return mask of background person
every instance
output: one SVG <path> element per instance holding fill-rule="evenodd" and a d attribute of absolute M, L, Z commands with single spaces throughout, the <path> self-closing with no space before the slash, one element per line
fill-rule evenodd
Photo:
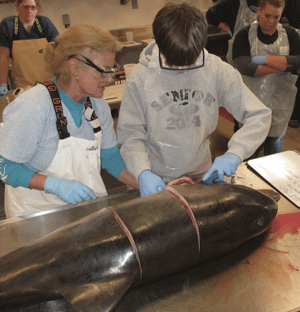
<path fill-rule="evenodd" d="M 285 5 L 284 0 L 261 0 L 258 10 L 258 21 L 243 29 L 236 35 L 233 46 L 233 59 L 237 68 L 243 75 L 244 82 L 263 103 L 272 110 L 272 122 L 271 127 L 264 145 L 264 155 L 268 155 L 281 152 L 283 147 L 283 138 L 286 132 L 287 126 L 293 111 L 297 89 L 295 85 L 298 76 L 291 74 L 300 67 L 300 38 L 296 30 L 291 27 L 278 24 Z M 258 157 L 259 150 L 251 157 L 253 158 Z"/>
<path fill-rule="evenodd" d="M 212 25 L 218 26 L 222 30 L 230 34 L 231 38 L 228 42 L 228 51 L 226 57 L 227 62 L 234 66 L 232 59 L 232 47 L 235 35 L 243 28 L 249 25 L 256 20 L 257 16 L 257 0 L 222 0 L 217 4 L 209 8 L 206 14 L 207 21 Z M 239 125 L 237 121 L 233 117 L 234 123 L 234 133 L 239 129 Z"/>
<path fill-rule="evenodd" d="M 46 16 L 36 16 L 40 7 L 40 0 L 16 0 L 15 5 L 19 14 L 18 16 L 11 16 L 3 19 L 0 25 L 0 95 L 6 94 L 7 90 L 9 67 L 9 59 L 12 58 L 12 76 L 14 80 L 15 87 L 21 87 L 25 88 L 29 86 L 33 86 L 36 82 L 45 80 L 54 77 L 47 73 L 43 53 L 47 43 L 53 41 L 58 34 L 57 30 L 51 21 Z"/>
<path fill-rule="evenodd" d="M 147 46 L 141 54 L 140 59 L 126 83 L 120 111 L 117 132 L 123 158 L 129 171 L 138 179 L 142 196 L 154 193 L 159 189 L 164 187 L 166 182 L 188 173 L 202 173 L 207 171 L 204 180 L 211 176 L 214 171 L 218 171 L 218 178 L 224 181 L 224 175 L 233 175 L 241 161 L 250 156 L 264 140 L 269 130 L 271 113 L 245 86 L 238 71 L 215 55 L 210 54 L 204 49 L 207 38 L 207 23 L 202 13 L 192 5 L 185 3 L 179 5 L 168 4 L 157 13 L 152 26 L 155 42 Z M 236 119 L 245 123 L 244 127 L 234 134 L 229 142 L 229 150 L 215 160 L 212 166 L 209 142 L 209 136 L 217 127 L 220 106 L 224 106 Z"/>
<path fill-rule="evenodd" d="M 217 4 L 209 8 L 206 13 L 206 17 L 209 24 L 216 26 L 230 34 L 232 38 L 228 42 L 228 52 L 226 56 L 227 61 L 231 64 L 234 65 L 232 61 L 232 52 L 233 37 L 244 27 L 249 25 L 256 20 L 257 14 L 257 0 L 222 0 Z"/>
<path fill-rule="evenodd" d="M 251 20 L 248 16 L 249 10 L 257 14 L 257 8 L 259 5 L 259 0 L 222 0 L 216 4 L 208 9 L 206 16 L 208 23 L 212 25 L 217 26 L 221 29 L 227 32 L 230 31 L 234 35 L 240 30 L 245 27 L 251 24 L 255 20 Z M 300 0 L 287 0 L 285 8 L 282 15 L 288 19 L 289 25 L 298 29 L 300 28 Z"/>
<path fill-rule="evenodd" d="M 69 28 L 52 43 L 47 44 L 46 60 L 53 74 L 57 77 L 54 84 L 48 83 L 49 89 L 42 84 L 38 84 L 20 95 L 6 107 L 3 116 L 3 124 L 0 140 L 0 173 L 1 179 L 5 184 L 5 211 L 7 217 L 20 216 L 63 206 L 69 203 L 73 204 L 87 200 L 88 201 L 107 194 L 105 187 L 100 174 L 100 167 L 104 168 L 115 177 L 133 187 L 139 187 L 133 176 L 129 174 L 120 155 L 112 120 L 110 108 L 103 98 L 103 93 L 107 84 L 112 81 L 113 75 L 119 68 L 115 61 L 115 55 L 118 48 L 118 42 L 111 34 L 102 30 L 99 26 L 91 24 L 78 24 Z M 58 88 L 58 94 L 53 94 Z"/>
<path fill-rule="evenodd" d="M 234 36 L 243 28 L 250 25 L 256 18 L 257 7 L 259 6 L 259 0 L 222 0 L 210 8 L 209 8 L 206 14 L 206 17 L 209 24 L 216 26 Z M 287 0 L 282 16 L 288 19 L 289 25 L 297 29 L 298 33 L 300 33 L 300 0 Z M 298 91 L 294 108 L 289 125 L 291 127 L 298 128 L 300 124 L 300 95 Z M 226 58 L 231 65 L 235 66 L 232 60 L 232 51 L 233 37 L 228 42 L 228 51 Z M 234 119 L 234 131 L 238 131 L 239 127 L 238 122 Z M 298 79 L 296 83 L 297 88 L 299 89 L 300 83 L 300 79 Z M 298 75 L 299 77 L 299 70 Z"/>

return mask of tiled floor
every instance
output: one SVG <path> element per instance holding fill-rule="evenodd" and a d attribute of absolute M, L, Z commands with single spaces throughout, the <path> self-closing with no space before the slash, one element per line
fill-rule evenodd
<path fill-rule="evenodd" d="M 212 134 L 210 138 L 211 142 L 211 150 L 213 159 L 218 156 L 222 155 L 227 149 L 228 138 L 232 135 L 233 131 L 233 124 L 226 119 L 222 117 L 220 118 L 217 130 Z M 295 129 L 293 128 L 288 128 L 287 132 L 284 139 L 284 150 L 296 150 L 300 152 L 300 128 Z M 115 191 L 119 188 L 122 188 L 123 184 L 108 174 L 104 172 L 103 177 L 104 182 L 109 192 Z M 3 207 L 4 207 L 4 185 L 0 180 L 0 219 L 5 218 Z M 117 118 L 114 118 L 115 122 L 115 126 L 117 123 Z"/>

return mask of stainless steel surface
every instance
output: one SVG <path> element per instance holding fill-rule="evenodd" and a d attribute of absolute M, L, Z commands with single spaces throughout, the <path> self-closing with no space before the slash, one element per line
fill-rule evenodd
<path fill-rule="evenodd" d="M 106 196 L 95 200 L 88 204 L 82 204 L 66 206 L 62 209 L 56 209 L 27 216 L 23 218 L 13 218 L 0 221 L 0 257 L 20 247 L 31 244 L 48 234 L 62 227 L 103 208 L 117 204 L 134 198 L 139 197 L 139 192 L 135 190 L 132 190 Z"/>
<path fill-rule="evenodd" d="M 262 157 L 248 161 L 248 165 L 252 168 L 259 174 L 276 189 L 285 196 L 291 201 L 298 207 L 300 207 L 300 154 L 296 151 L 285 151 L 280 153 L 279 153 L 268 156 Z"/>

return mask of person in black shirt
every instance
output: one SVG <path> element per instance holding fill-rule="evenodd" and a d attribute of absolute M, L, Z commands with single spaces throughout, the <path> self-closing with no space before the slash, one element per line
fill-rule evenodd
<path fill-rule="evenodd" d="M 242 75 L 245 83 L 260 100 L 268 107 L 272 110 L 272 124 L 267 138 L 264 144 L 264 155 L 274 154 L 282 151 L 282 142 L 291 116 L 293 111 L 297 89 L 295 85 L 297 78 L 293 73 L 300 68 L 300 37 L 296 30 L 289 26 L 284 26 L 279 23 L 285 5 L 284 0 L 261 0 L 258 9 L 258 20 L 237 33 L 233 45 L 233 60 L 236 67 Z M 259 149 L 253 154 L 252 158 L 258 157 Z"/>
<path fill-rule="evenodd" d="M 253 14 L 257 12 L 257 8 L 259 5 L 259 0 L 222 0 L 210 8 L 206 13 L 206 17 L 209 24 L 216 26 L 233 36 L 238 33 L 239 30 L 249 25 L 254 21 Z M 286 4 L 282 14 L 288 21 L 289 25 L 297 29 L 300 35 L 300 0 L 285 0 Z M 296 128 L 298 128 L 300 124 L 300 92 L 297 92 L 296 101 L 293 114 L 290 121 L 289 126 Z M 228 43 L 227 61 L 233 65 L 232 58 L 232 48 L 233 38 Z M 300 87 L 300 79 L 298 79 L 296 85 L 299 90 Z M 235 120 L 235 132 L 239 128 L 237 123 Z"/>
<path fill-rule="evenodd" d="M 247 7 L 253 12 L 257 12 L 257 8 L 259 5 L 259 1 L 257 0 L 222 0 L 215 5 L 209 8 L 206 14 L 207 21 L 211 25 L 217 26 L 226 31 L 230 30 L 233 35 L 235 30 L 235 29 L 239 11 L 241 8 L 244 1 L 247 3 Z M 286 17 L 288 19 L 289 25 L 295 28 L 300 29 L 300 0 L 287 0 L 286 5 L 282 14 L 282 17 Z"/>

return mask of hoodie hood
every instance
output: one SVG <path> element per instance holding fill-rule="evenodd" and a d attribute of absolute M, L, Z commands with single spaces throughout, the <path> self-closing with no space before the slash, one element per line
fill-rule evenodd
<path fill-rule="evenodd" d="M 139 62 L 140 63 L 145 66 L 148 67 L 156 68 L 160 69 L 159 56 L 159 49 L 155 41 L 153 41 L 153 42 L 146 46 L 140 55 Z M 209 55 L 209 53 L 204 48 L 205 59 L 207 62 Z M 175 70 L 172 74 L 176 74 Z"/>
<path fill-rule="evenodd" d="M 153 41 L 153 42 L 146 46 L 140 55 L 139 62 L 140 63 L 147 67 L 159 67 L 159 50 L 157 45 L 155 41 Z"/>

